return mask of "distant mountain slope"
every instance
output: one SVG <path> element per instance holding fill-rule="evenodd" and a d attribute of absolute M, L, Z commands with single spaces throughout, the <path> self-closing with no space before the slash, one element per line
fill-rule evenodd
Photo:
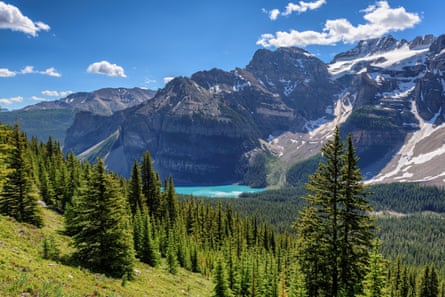
<path fill-rule="evenodd" d="M 58 100 L 41 102 L 37 104 L 28 106 L 20 110 L 5 112 L 0 112 L 0 121 L 9 124 L 11 124 L 18 120 L 22 129 L 26 132 L 29 137 L 35 136 L 43 141 L 47 140 L 49 136 L 63 144 L 66 134 L 66 130 L 72 125 L 75 113 L 82 111 L 87 111 L 95 114 L 110 115 L 117 111 L 131 107 L 151 99 L 157 93 L 152 90 L 137 88 L 128 89 L 124 88 L 105 88 L 91 92 L 84 92 L 74 93 L 64 98 Z"/>
<path fill-rule="evenodd" d="M 77 111 L 88 111 L 95 114 L 110 115 L 117 111 L 132 107 L 152 98 L 156 93 L 155 91 L 146 89 L 136 88 L 129 89 L 125 88 L 105 88 L 90 92 L 80 92 L 71 94 L 64 98 L 53 101 L 46 101 L 23 108 L 24 111 L 35 110 L 62 109 L 67 109 Z"/>
<path fill-rule="evenodd" d="M 72 125 L 75 113 L 71 110 L 67 109 L 49 109 L 47 110 L 18 110 L 0 113 L 0 122 L 13 125 L 17 120 L 22 130 L 27 134 L 28 138 L 35 137 L 42 141 L 46 141 L 51 135 L 51 139 L 59 141 L 62 145 L 66 135 L 66 130 Z"/>

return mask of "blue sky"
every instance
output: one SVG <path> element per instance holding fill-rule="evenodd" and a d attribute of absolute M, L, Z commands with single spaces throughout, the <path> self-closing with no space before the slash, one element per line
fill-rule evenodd
<path fill-rule="evenodd" d="M 412 39 L 419 35 L 430 34 L 437 36 L 445 33 L 445 23 L 443 16 L 445 5 L 443 0 L 374 1 L 340 0 L 275 1 L 269 0 L 192 0 L 188 1 L 150 0 L 79 0 L 75 1 L 43 0 L 0 1 L 0 104 L 2 108 L 15 109 L 41 101 L 58 99 L 72 92 L 91 91 L 105 87 L 141 87 L 155 89 L 161 88 L 169 78 L 177 76 L 189 76 L 197 71 L 210 69 L 215 67 L 228 70 L 247 65 L 256 50 L 264 47 L 273 49 L 279 46 L 301 46 L 327 63 L 338 53 L 354 46 L 358 40 L 391 34 L 398 39 Z"/>

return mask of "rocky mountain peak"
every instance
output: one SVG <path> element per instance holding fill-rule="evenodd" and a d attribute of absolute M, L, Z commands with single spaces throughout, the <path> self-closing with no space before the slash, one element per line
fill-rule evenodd
<path fill-rule="evenodd" d="M 290 47 L 288 48 L 279 48 L 275 51 L 271 51 L 266 49 L 261 49 L 256 51 L 250 63 L 246 66 L 246 70 L 253 73 L 255 75 L 268 71 L 272 75 L 282 71 L 280 71 L 282 67 L 286 67 L 288 71 L 296 71 L 304 69 L 306 61 L 319 61 L 318 59 L 308 52 L 302 49 L 294 47 Z"/>
<path fill-rule="evenodd" d="M 210 91 L 193 80 L 193 79 L 185 77 L 176 77 L 166 85 L 164 89 L 160 90 L 153 100 L 148 102 L 138 109 L 139 113 L 146 114 L 157 113 L 165 111 L 178 116 L 191 116 L 195 114 L 203 114 L 212 116 L 216 116 L 220 114 L 217 102 L 212 100 L 212 95 Z"/>
<path fill-rule="evenodd" d="M 388 35 L 380 38 L 369 39 L 365 40 L 361 40 L 354 48 L 343 53 L 337 54 L 333 59 L 332 63 L 343 61 L 351 60 L 375 54 L 380 53 L 388 52 L 400 47 L 408 43 L 406 40 L 399 41 L 395 39 L 392 35 Z"/>
<path fill-rule="evenodd" d="M 428 48 L 433 44 L 436 39 L 432 34 L 428 34 L 428 35 L 419 36 L 410 42 L 409 43 L 409 48 L 413 50 Z"/>
<path fill-rule="evenodd" d="M 445 47 L 445 34 L 440 36 L 436 39 L 435 39 L 433 43 L 431 44 L 430 49 L 431 54 L 439 54 Z"/>

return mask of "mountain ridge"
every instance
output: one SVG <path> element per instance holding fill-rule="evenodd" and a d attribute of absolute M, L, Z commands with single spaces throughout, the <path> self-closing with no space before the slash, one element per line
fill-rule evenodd
<path fill-rule="evenodd" d="M 225 71 L 216 68 L 195 73 L 189 77 L 176 77 L 150 99 L 106 116 L 83 112 L 76 115 L 72 126 L 68 129 L 64 148 L 86 158 L 103 156 L 110 169 L 127 176 L 131 164 L 146 149 L 153 155 L 155 169 L 164 177 L 172 174 L 178 184 L 215 184 L 241 182 L 248 171 L 252 174 L 254 159 L 259 155 L 267 156 L 258 175 L 267 174 L 267 184 L 286 184 L 285 173 L 291 165 L 316 154 L 335 126 L 340 124 L 343 134 L 351 134 L 361 160 L 359 165 L 367 179 L 381 182 L 399 180 L 410 181 L 405 167 L 391 178 L 383 174 L 417 131 L 433 120 L 431 127 L 440 131 L 445 118 L 445 35 L 435 37 L 431 35 L 419 36 L 410 41 L 396 39 L 389 34 L 381 38 L 362 41 L 346 52 L 337 54 L 330 63 L 324 63 L 306 50 L 297 48 L 258 49 L 246 67 Z M 423 145 L 415 150 L 414 155 L 428 154 L 428 149 L 437 149 L 437 145 Z M 442 183 L 441 179 L 430 178 L 427 182 Z M 433 143 L 440 143 L 440 137 L 430 138 Z M 430 172 L 430 176 L 442 176 L 440 172 Z M 418 176 L 411 181 L 426 180 Z M 95 151 L 91 156 L 87 152 Z"/>

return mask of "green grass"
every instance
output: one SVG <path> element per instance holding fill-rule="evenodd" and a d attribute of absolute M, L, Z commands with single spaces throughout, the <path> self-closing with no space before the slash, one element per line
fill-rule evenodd
<path fill-rule="evenodd" d="M 193 273 L 180 269 L 177 275 L 167 273 L 167 265 L 163 262 L 159 268 L 154 268 L 138 262 L 136 266 L 136 276 L 134 280 L 126 282 L 125 286 L 122 286 L 122 280 L 110 278 L 100 274 L 92 273 L 80 267 L 73 267 L 62 263 L 73 251 L 69 244 L 71 239 L 61 234 L 63 227 L 62 216 L 44 208 L 45 220 L 45 228 L 39 229 L 31 225 L 18 223 L 9 217 L 0 216 L 0 296 L 210 296 L 213 286 L 212 281 L 205 278 L 201 275 Z M 61 253 L 61 262 L 42 259 L 42 241 L 45 237 L 53 235 Z"/>

